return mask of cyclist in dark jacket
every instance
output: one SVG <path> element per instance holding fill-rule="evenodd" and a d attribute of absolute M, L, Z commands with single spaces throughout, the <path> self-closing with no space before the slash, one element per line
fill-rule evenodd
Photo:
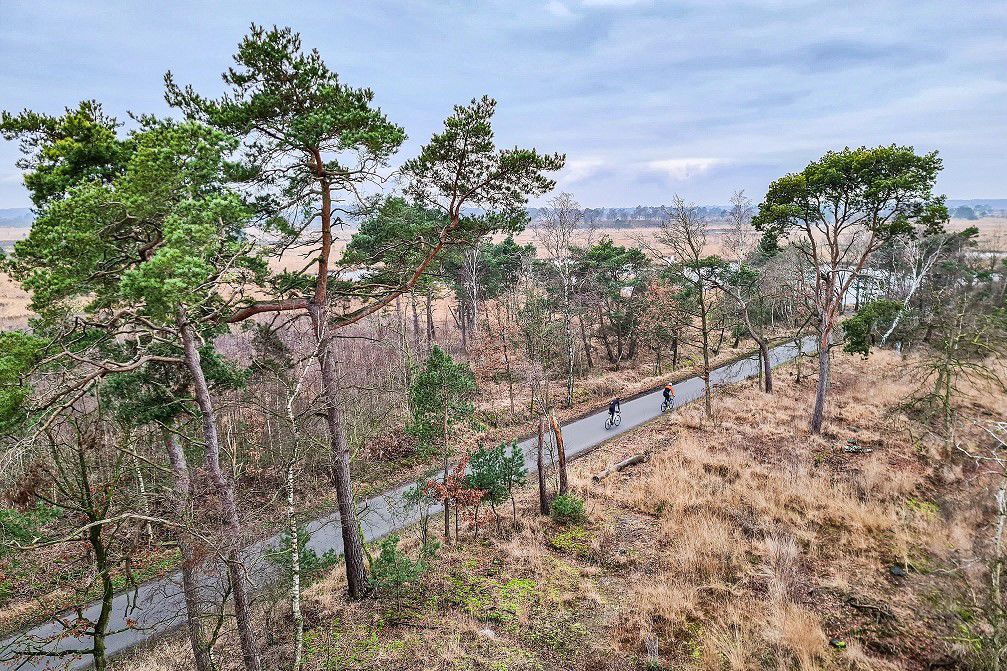
<path fill-rule="evenodd" d="M 609 409 L 610 420 L 614 421 L 616 413 L 621 412 L 620 402 L 620 398 L 616 397 L 610 402 Z"/>
<path fill-rule="evenodd" d="M 663 396 L 666 403 L 670 406 L 672 405 L 672 400 L 675 396 L 675 392 L 672 383 L 669 382 L 665 387 L 663 391 Z"/>

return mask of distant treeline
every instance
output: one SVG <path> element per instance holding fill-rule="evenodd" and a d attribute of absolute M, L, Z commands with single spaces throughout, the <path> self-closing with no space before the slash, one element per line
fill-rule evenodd
<path fill-rule="evenodd" d="M 586 222 L 590 224 L 603 224 L 607 227 L 618 228 L 622 227 L 657 226 L 666 218 L 668 212 L 672 209 L 671 206 L 638 206 L 632 207 L 608 208 L 586 208 L 581 211 Z M 701 216 L 713 219 L 721 219 L 726 213 L 729 208 L 722 206 L 699 206 L 698 212 Z M 528 214 L 532 220 L 539 218 L 546 212 L 543 208 L 527 208 Z"/>
<path fill-rule="evenodd" d="M 645 206 L 639 205 L 634 207 L 586 208 L 581 211 L 586 223 L 615 228 L 647 226 L 657 226 L 665 217 L 671 206 Z M 1007 216 L 1007 199 L 995 199 L 983 200 L 948 200 L 949 213 L 952 218 L 972 220 L 990 216 Z M 698 207 L 698 215 L 715 220 L 723 218 L 729 210 L 728 206 L 707 205 Z M 530 219 L 535 220 L 545 213 L 544 208 L 526 208 Z"/>
<path fill-rule="evenodd" d="M 614 228 L 624 228 L 644 226 L 658 226 L 671 206 L 645 206 L 639 205 L 632 207 L 612 207 L 586 208 L 581 211 L 585 221 L 590 224 L 602 225 Z M 1007 216 L 1007 199 L 998 199 L 976 200 L 948 200 L 949 212 L 952 218 L 972 220 L 990 216 Z M 33 219 L 33 212 L 28 208 L 0 208 L 0 227 L 29 227 Z M 727 206 L 707 205 L 699 207 L 699 215 L 716 220 L 722 218 L 728 210 Z M 543 208 L 527 208 L 529 218 L 535 220 L 545 213 Z"/>

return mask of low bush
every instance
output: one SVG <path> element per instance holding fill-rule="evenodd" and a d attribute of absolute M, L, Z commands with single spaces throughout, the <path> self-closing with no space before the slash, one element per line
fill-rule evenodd
<path fill-rule="evenodd" d="M 428 566 L 427 560 L 436 552 L 437 543 L 429 543 L 422 548 L 419 560 L 413 560 L 399 548 L 400 536 L 392 534 L 378 542 L 379 553 L 372 563 L 370 581 L 373 588 L 380 594 L 393 594 L 399 591 L 408 584 L 417 582 L 427 570 Z"/>
<path fill-rule="evenodd" d="M 553 499 L 551 506 L 551 516 L 557 522 L 563 524 L 582 523 L 586 518 L 585 507 L 583 499 L 573 494 L 562 494 Z"/>

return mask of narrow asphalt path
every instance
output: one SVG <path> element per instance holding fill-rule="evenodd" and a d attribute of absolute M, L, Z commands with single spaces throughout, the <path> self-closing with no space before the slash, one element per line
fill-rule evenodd
<path fill-rule="evenodd" d="M 115 597 L 106 640 L 107 655 L 111 656 L 170 632 L 183 624 L 185 608 L 179 572 L 162 579 L 146 583 Z M 83 670 L 91 666 L 91 655 L 77 655 L 72 652 L 88 646 L 88 641 L 65 635 L 62 623 L 76 620 L 76 611 L 63 613 L 48 622 L 0 643 L 0 668 L 22 671 L 41 671 L 49 669 Z M 622 424 L 607 431 L 604 426 L 608 408 L 566 424 L 563 430 L 568 459 L 584 453 L 607 440 L 659 417 L 662 395 L 660 389 L 621 403 Z M 371 541 L 418 521 L 418 511 L 408 509 L 403 502 L 403 494 L 413 485 L 405 485 L 366 500 L 361 507 L 360 521 L 365 538 Z M 278 574 L 278 565 L 269 559 L 269 551 L 279 543 L 279 535 L 246 548 L 244 557 L 250 575 L 260 588 L 274 581 Z M 338 512 L 308 523 L 310 538 L 308 546 L 320 554 L 329 551 L 342 552 Z M 719 367 L 711 373 L 713 385 L 730 384 L 757 376 L 759 372 L 758 356 L 754 355 Z M 675 407 L 703 397 L 702 378 L 694 377 L 676 384 Z M 777 346 L 770 351 L 773 366 L 795 359 L 800 350 L 793 342 Z M 200 586 L 208 600 L 222 590 L 218 577 L 205 575 Z M 536 439 L 519 442 L 531 471 L 536 467 Z M 95 603 L 83 610 L 83 616 L 91 621 L 97 619 L 101 604 Z M 801 345 L 805 352 L 815 344 L 809 340 Z M 44 654 L 24 656 L 28 650 Z M 440 511 L 436 505 L 430 513 Z"/>

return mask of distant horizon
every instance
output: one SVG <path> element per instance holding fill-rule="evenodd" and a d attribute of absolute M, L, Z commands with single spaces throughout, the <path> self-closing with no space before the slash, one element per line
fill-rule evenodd
<path fill-rule="evenodd" d="M 986 205 L 990 207 L 1007 209 L 1007 197 L 1000 198 L 947 198 L 948 206 Z M 32 207 L 0 207 L 0 227 L 19 228 L 18 224 L 13 225 L 5 218 L 4 214 L 21 217 L 32 212 Z M 653 208 L 658 207 L 667 207 L 668 203 L 649 204 L 638 203 L 631 205 L 603 205 L 595 207 L 581 207 L 585 210 L 589 209 L 593 210 L 602 209 L 608 210 L 633 209 L 637 207 Z M 724 203 L 705 203 L 697 202 L 690 205 L 702 208 L 715 208 L 728 209 L 731 205 Z M 546 205 L 540 204 L 535 206 L 528 206 L 528 209 L 542 209 Z M 757 205 L 759 200 L 753 199 L 753 205 Z"/>

